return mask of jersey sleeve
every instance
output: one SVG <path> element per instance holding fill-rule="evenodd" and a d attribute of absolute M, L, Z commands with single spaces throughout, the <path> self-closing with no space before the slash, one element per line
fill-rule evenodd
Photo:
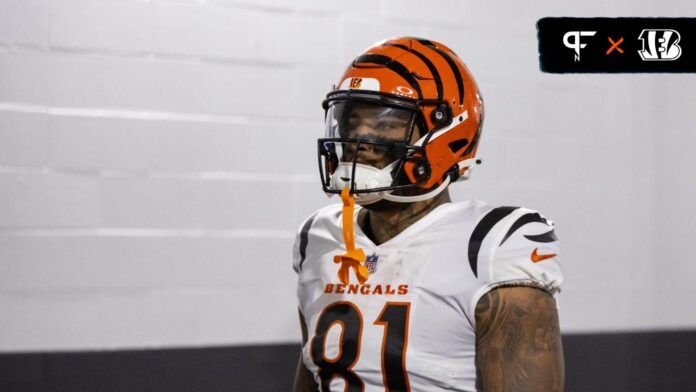
<path fill-rule="evenodd" d="M 292 252 L 293 256 L 293 268 L 295 272 L 299 274 L 301 270 L 307 254 L 307 250 L 309 239 L 309 231 L 311 228 L 318 211 L 313 214 L 305 219 L 299 227 L 296 233 Z"/>
<path fill-rule="evenodd" d="M 479 299 L 492 289 L 503 286 L 528 286 L 535 287 L 545 290 L 556 297 L 559 292 L 563 279 L 561 268 L 561 255 L 560 244 L 555 232 L 555 223 L 536 211 L 524 208 L 516 208 L 494 225 L 486 237 L 484 244 L 486 248 L 481 254 L 478 272 L 479 288 L 473 297 L 470 306 L 472 316 Z"/>

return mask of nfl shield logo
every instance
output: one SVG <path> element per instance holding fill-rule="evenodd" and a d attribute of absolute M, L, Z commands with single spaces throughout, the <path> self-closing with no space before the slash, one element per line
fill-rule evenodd
<path fill-rule="evenodd" d="M 379 258 L 380 257 L 375 254 L 367 256 L 365 263 L 365 265 L 369 273 L 375 273 L 377 269 L 377 263 Z"/>

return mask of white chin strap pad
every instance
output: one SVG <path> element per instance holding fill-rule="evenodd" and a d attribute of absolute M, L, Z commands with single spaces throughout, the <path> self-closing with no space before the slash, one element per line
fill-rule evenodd
<path fill-rule="evenodd" d="M 355 189 L 359 190 L 380 188 L 390 186 L 393 181 L 391 171 L 398 161 L 396 161 L 382 169 L 379 169 L 372 166 L 358 163 L 355 164 Z M 353 162 L 340 162 L 335 172 L 331 175 L 330 184 L 332 189 L 340 190 L 351 186 L 351 180 L 353 172 Z M 384 192 L 354 194 L 355 202 L 362 205 L 370 204 L 381 200 L 384 196 Z"/>
<path fill-rule="evenodd" d="M 420 201 L 427 200 L 437 195 L 443 191 L 450 183 L 450 179 L 448 176 L 443 182 L 443 183 L 431 191 L 424 194 L 412 196 L 399 196 L 390 194 L 386 194 L 382 197 L 386 200 L 395 202 L 408 203 Z"/>

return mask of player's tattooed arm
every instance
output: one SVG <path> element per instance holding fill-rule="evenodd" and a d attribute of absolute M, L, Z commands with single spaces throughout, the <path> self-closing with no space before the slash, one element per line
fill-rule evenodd
<path fill-rule="evenodd" d="M 296 373 L 294 385 L 294 392 L 315 392 L 319 391 L 319 386 L 315 381 L 310 371 L 306 367 L 302 359 L 302 352 L 300 352 Z M 306 344 L 308 337 L 307 328 L 302 313 L 298 310 L 302 334 L 302 339 L 303 345 Z"/>
<path fill-rule="evenodd" d="M 540 289 L 530 287 L 514 286 L 494 289 L 481 298 L 476 308 L 477 391 L 492 392 L 518 392 L 531 391 L 562 392 L 564 388 L 564 364 L 561 338 L 555 301 L 549 293 Z"/>

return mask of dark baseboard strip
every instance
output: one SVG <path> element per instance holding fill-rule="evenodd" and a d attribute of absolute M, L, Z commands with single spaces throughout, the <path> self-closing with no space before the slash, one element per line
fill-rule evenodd
<path fill-rule="evenodd" d="M 293 344 L 278 345 L 148 350 L 48 353 L 20 353 L 0 354 L 0 391 L 25 392 L 111 392 L 166 391 L 170 392 L 197 391 L 243 391 L 290 392 L 300 346 Z M 607 391 L 664 392 L 693 390 L 696 384 L 696 331 L 660 332 L 566 335 L 564 341 L 567 377 L 567 392 Z"/>
<path fill-rule="evenodd" d="M 25 392 L 128 392 L 149 391 L 186 392 L 247 391 L 290 391 L 299 353 L 297 344 L 282 345 L 146 350 L 49 353 L 0 354 L 0 391 Z"/>
<path fill-rule="evenodd" d="M 665 392 L 682 392 L 696 390 L 696 331 L 674 331 L 670 332 L 651 332 L 569 335 L 563 337 L 566 362 L 566 392 L 600 391 Z"/>

